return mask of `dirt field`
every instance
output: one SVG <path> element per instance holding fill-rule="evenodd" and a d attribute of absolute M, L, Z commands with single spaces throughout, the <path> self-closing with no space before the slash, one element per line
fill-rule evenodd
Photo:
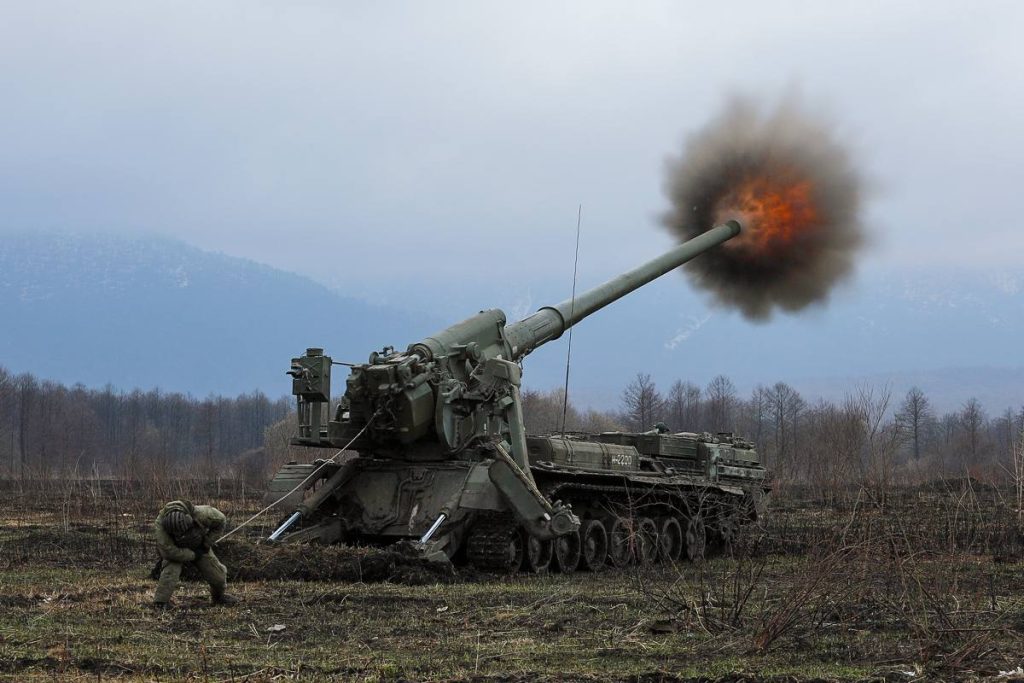
<path fill-rule="evenodd" d="M 156 680 L 233 681 L 308 680 L 578 680 L 599 681 L 1024 680 L 1010 673 L 1024 666 L 1024 572 L 1014 534 L 984 508 L 919 496 L 900 506 L 854 503 L 829 507 L 813 504 L 780 506 L 767 529 L 751 534 L 735 556 L 702 563 L 569 576 L 499 577 L 464 571 L 455 576 L 425 573 L 374 553 L 339 550 L 309 551 L 297 565 L 334 568 L 347 581 L 309 581 L 262 577 L 288 575 L 287 566 L 247 540 L 226 546 L 221 553 L 234 574 L 231 590 L 244 601 L 235 608 L 210 607 L 203 583 L 184 584 L 171 611 L 153 611 L 148 605 L 154 583 L 147 577 L 153 558 L 146 505 L 122 513 L 109 506 L 7 499 L 0 516 L 0 680 Z"/>

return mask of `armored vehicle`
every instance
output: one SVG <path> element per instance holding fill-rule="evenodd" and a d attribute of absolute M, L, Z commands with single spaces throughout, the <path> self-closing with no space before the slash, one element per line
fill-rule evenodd
<path fill-rule="evenodd" d="M 580 434 L 527 437 L 532 472 L 540 490 L 569 503 L 582 521 L 577 551 L 577 537 L 570 535 L 554 541 L 554 566 L 566 572 L 578 567 L 594 570 L 607 563 L 619 567 L 634 562 L 674 561 L 684 557 L 695 560 L 703 558 L 707 552 L 731 547 L 741 526 L 762 515 L 769 486 L 768 472 L 762 465 L 752 444 L 731 434 L 667 433 L 667 427 L 641 433 L 606 432 L 592 435 Z M 538 551 L 527 542 L 527 554 Z M 526 565 L 533 569 L 530 556 Z"/>
<path fill-rule="evenodd" d="M 755 517 L 767 488 L 764 469 L 758 465 L 755 451 L 737 439 L 691 435 L 623 434 L 527 437 L 520 401 L 521 361 L 534 349 L 561 336 L 566 329 L 609 304 L 739 234 L 741 224 L 730 220 L 587 292 L 509 325 L 500 309 L 486 310 L 399 351 L 391 347 L 371 353 L 367 363 L 351 366 L 340 401 L 332 407 L 331 372 L 334 361 L 317 347 L 291 360 L 292 390 L 297 399 L 298 432 L 293 445 L 338 450 L 332 459 L 283 466 L 269 486 L 268 501 L 291 511 L 269 540 L 391 545 L 396 544 L 433 559 L 463 561 L 498 571 L 597 568 L 608 562 L 616 565 L 704 554 L 708 540 L 728 540 L 736 526 Z"/>

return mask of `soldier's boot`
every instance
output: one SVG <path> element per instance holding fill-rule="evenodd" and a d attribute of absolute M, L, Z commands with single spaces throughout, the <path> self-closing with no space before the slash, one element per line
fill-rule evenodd
<path fill-rule="evenodd" d="M 238 603 L 239 599 L 236 597 L 226 593 L 224 588 L 211 588 L 211 600 L 212 604 L 217 605 L 231 606 Z"/>
<path fill-rule="evenodd" d="M 170 600 L 162 601 L 154 600 L 151 604 L 151 608 L 158 610 L 166 610 L 171 608 L 172 604 Z"/>
<path fill-rule="evenodd" d="M 211 602 L 216 605 L 232 605 L 238 602 L 237 598 L 226 594 L 226 578 L 227 570 L 211 550 L 196 559 L 195 564 L 209 584 L 211 596 Z"/>

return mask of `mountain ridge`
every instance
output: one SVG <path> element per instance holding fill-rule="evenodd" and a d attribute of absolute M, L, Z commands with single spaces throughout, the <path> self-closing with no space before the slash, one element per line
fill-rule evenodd
<path fill-rule="evenodd" d="M 205 251 L 167 238 L 125 238 L 64 233 L 38 233 L 5 239 L 0 246 L 0 320 L 10 321 L 0 340 L 0 362 L 13 371 L 25 371 L 66 382 L 100 385 L 109 382 L 125 387 L 153 387 L 201 395 L 209 393 L 235 394 L 260 389 L 272 395 L 287 394 L 290 386 L 284 374 L 288 359 L 315 343 L 330 348 L 339 359 L 361 359 L 379 345 L 376 334 L 397 337 L 412 327 L 427 331 L 430 320 L 342 296 L 308 278 L 237 257 Z M 370 319 L 377 334 L 364 328 Z"/>
<path fill-rule="evenodd" d="M 242 258 L 202 250 L 167 237 L 129 238 L 98 234 L 55 232 L 6 234 L 0 252 L 0 366 L 67 383 L 165 389 L 198 395 L 243 393 L 258 389 L 272 396 L 288 394 L 287 360 L 310 346 L 323 346 L 336 359 L 357 363 L 387 343 L 400 347 L 465 317 L 451 314 L 453 295 L 522 309 L 522 286 L 498 277 L 467 290 L 459 281 L 444 277 L 419 283 L 417 300 L 438 302 L 429 312 L 376 305 L 327 287 L 307 277 Z M 778 316 L 768 324 L 751 324 L 738 314 L 708 305 L 706 298 L 675 275 L 662 278 L 576 327 L 569 392 L 580 405 L 605 409 L 617 407 L 622 388 L 639 372 L 650 372 L 664 389 L 677 377 L 703 385 L 718 373 L 731 377 L 743 393 L 758 385 L 786 381 L 813 399 L 819 396 L 836 399 L 857 383 L 890 384 L 897 395 L 909 381 L 933 388 L 936 407 L 953 408 L 975 395 L 993 412 L 1024 402 L 1024 367 L 1017 340 L 1024 338 L 1024 271 L 909 270 L 884 276 L 866 275 L 838 293 L 828 305 L 799 316 Z M 565 370 L 565 338 L 542 347 L 524 361 L 527 388 L 561 387 Z M 562 283 L 530 280 L 527 300 L 561 300 Z M 397 270 L 374 285 L 397 294 L 404 287 Z"/>

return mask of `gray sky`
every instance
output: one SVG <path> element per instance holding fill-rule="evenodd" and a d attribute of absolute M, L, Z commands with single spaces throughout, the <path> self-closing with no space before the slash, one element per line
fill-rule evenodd
<path fill-rule="evenodd" d="M 391 300 L 418 284 L 411 296 L 453 288 L 444 283 L 565 278 L 579 202 L 585 206 L 581 280 L 602 277 L 654 254 L 672 241 L 654 223 L 665 204 L 661 191 L 663 162 L 736 91 L 770 98 L 797 89 L 811 105 L 829 112 L 875 186 L 867 220 L 878 242 L 865 259 L 865 270 L 960 264 L 981 267 L 1018 265 L 1024 248 L 1018 217 L 1024 166 L 1024 4 L 1016 2 L 566 3 L 90 2 L 6 2 L 0 10 L 0 230 L 48 228 L 164 233 L 201 246 L 303 273 L 370 299 Z"/>

